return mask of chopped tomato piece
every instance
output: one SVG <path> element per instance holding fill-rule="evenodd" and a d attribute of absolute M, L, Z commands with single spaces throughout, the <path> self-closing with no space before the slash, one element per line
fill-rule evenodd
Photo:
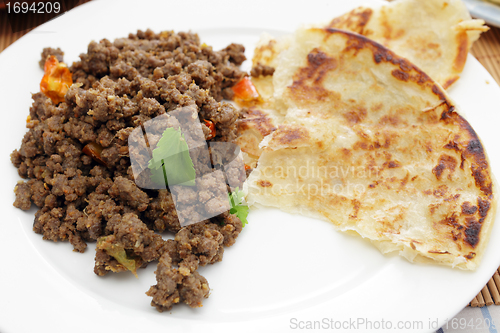
<path fill-rule="evenodd" d="M 216 136 L 216 131 L 215 126 L 213 122 L 209 120 L 204 120 L 206 126 L 210 129 L 211 133 L 210 134 L 207 138 L 208 141 Z"/>
<path fill-rule="evenodd" d="M 245 171 L 247 171 L 253 169 L 248 165 L 246 164 L 244 165 Z"/>
<path fill-rule="evenodd" d="M 40 84 L 40 88 L 42 93 L 43 93 L 52 100 L 54 104 L 57 104 L 64 101 L 64 97 L 69 88 L 73 83 L 72 79 L 72 75 L 69 69 L 65 63 L 59 62 L 55 56 L 49 56 L 45 63 L 44 69 L 45 73 Z"/>
<path fill-rule="evenodd" d="M 245 77 L 235 85 L 231 88 L 235 94 L 235 98 L 239 99 L 246 102 L 254 100 L 258 98 L 259 98 L 259 94 L 257 90 L 250 79 L 251 78 Z"/>

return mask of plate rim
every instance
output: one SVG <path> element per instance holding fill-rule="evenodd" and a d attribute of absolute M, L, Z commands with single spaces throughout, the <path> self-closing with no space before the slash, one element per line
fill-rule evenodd
<path fill-rule="evenodd" d="M 45 272 L 45 274 L 47 274 L 54 278 L 54 280 L 56 280 L 62 285 L 65 290 L 72 290 L 73 295 L 74 294 L 80 294 L 81 297 L 82 292 L 80 291 L 78 287 L 72 286 L 71 287 L 72 283 L 71 281 L 65 281 L 65 280 L 54 268 L 49 265 L 49 269 L 47 269 L 51 272 Z M 30 38 L 35 34 L 42 30 L 43 30 L 43 26 L 36 29 L 38 29 L 38 30 L 32 33 L 27 34 L 26 37 L 21 39 L 17 41 L 12 45 L 1 53 L 0 54 L 0 64 L 4 57 L 5 58 L 10 57 L 11 53 L 17 51 L 15 50 L 22 47 L 18 46 L 21 45 L 28 43 Z M 470 63 L 475 67 L 479 66 L 483 68 L 484 72 L 485 71 L 483 67 L 477 61 L 477 60 L 470 57 L 468 63 Z M 85 6 L 96 6 L 98 5 L 94 3 L 105 2 L 109 0 L 104 1 L 103 0 L 99 1 L 91 2 L 85 4 Z M 122 307 L 118 306 L 119 310 L 124 312 L 121 314 L 121 318 L 123 318 L 123 314 L 127 314 L 131 312 L 129 311 L 128 311 Z M 22 229 L 18 231 L 17 235 L 21 235 L 25 237 L 24 231 L 26 231 L 20 226 L 16 226 Z M 30 261 L 35 267 L 40 266 L 44 261 L 43 257 L 42 260 L 37 264 L 35 264 L 33 260 Z M 12 196 L 11 189 L 9 188 L 4 191 L 3 195 L 8 192 L 8 195 Z M 379 3 L 381 2 L 377 0 L 372 0 L 368 1 L 366 0 L 362 2 Z M 272 326 L 274 325 L 268 321 L 270 320 L 263 320 L 262 323 L 267 323 L 268 325 Z M 86 299 L 89 304 L 94 304 L 95 306 L 95 298 L 94 300 L 90 300 Z M 194 328 L 194 327 L 198 326 L 196 323 L 190 322 L 189 325 Z M 31 254 L 33 254 L 37 255 L 38 253 L 34 247 Z M 500 91 L 500 87 L 494 83 L 495 81 L 491 78 L 492 81 Z M 181 327 L 186 323 L 178 323 L 179 327 Z M 76 11 L 80 8 L 80 6 L 71 11 L 71 12 Z M 0 239 L 1 239 L 5 238 L 0 232 Z M 5 329 L 2 325 L 4 324 L 0 323 L 0 328 Z M 498 264 L 500 264 L 500 256 L 498 259 L 497 257 Z M 497 226 L 496 230 L 497 228 L 498 230 L 498 222 L 494 224 Z M 497 215 L 495 220 L 499 219 L 499 216 Z M 6 203 L 10 204 L 10 200 L 6 200 L 9 201 Z M 10 161 L 7 161 L 10 166 Z M 4 52 L 7 50 L 9 51 L 6 53 Z M 42 236 L 36 235 L 40 238 Z M 11 205 L 10 209 L 13 209 Z M 0 287 L 0 290 L 2 290 L 2 287 Z M 486 280 L 484 284 L 488 281 Z M 6 54 L 8 55 L 6 57 L 5 54 Z M 15 144 L 18 145 L 18 142 Z M 1 309 L 3 307 L 1 306 L 0 306 Z M 349 0 L 345 0 L 343 1 L 347 1 Z M 33 246 L 33 244 L 29 245 Z M 23 324 L 27 324 L 29 323 L 25 323 Z M 127 329 L 127 327 L 123 328 Z M 75 290 L 71 289 L 74 288 Z M 2 68 L 1 65 L 0 68 Z M 441 324 L 443 324 L 442 321 Z M 1 101 L 0 104 L 1 106 Z M 491 150 L 490 153 L 491 155 Z M 1 231 L 1 226 L 0 229 Z M 1 244 L 0 247 L 1 249 Z"/>

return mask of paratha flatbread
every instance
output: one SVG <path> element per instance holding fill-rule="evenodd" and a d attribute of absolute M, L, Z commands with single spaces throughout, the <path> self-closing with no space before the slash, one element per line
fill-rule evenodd
<path fill-rule="evenodd" d="M 409 61 L 363 36 L 340 30 L 312 28 L 299 30 L 294 36 L 289 48 L 283 52 L 274 75 L 275 104 L 286 116 L 276 131 L 265 137 L 261 144 L 263 151 L 256 168 L 247 180 L 248 204 L 277 207 L 286 211 L 329 220 L 338 230 L 354 232 L 373 242 L 384 252 L 397 251 L 409 260 L 427 260 L 464 269 L 475 269 L 484 251 L 493 222 L 495 207 L 494 186 L 488 160 L 478 136 L 463 117 L 442 87 Z"/>
<path fill-rule="evenodd" d="M 251 105 L 247 107 L 242 118 L 238 120 L 238 129 L 239 137 L 235 140 L 242 150 L 245 160 L 245 164 L 253 168 L 262 151 L 258 146 L 264 137 L 274 131 L 283 120 L 283 116 L 275 109 L 274 100 L 273 75 L 268 76 L 252 77 L 252 81 L 259 93 L 260 98 Z M 258 65 L 266 65 L 274 68 L 278 66 L 277 58 L 280 53 L 288 48 L 292 36 L 288 35 L 278 39 L 274 39 L 271 35 L 264 33 L 258 43 L 256 47 L 252 61 L 254 67 Z"/>
<path fill-rule="evenodd" d="M 482 32 L 488 30 L 483 20 L 472 19 L 464 3 L 460 0 L 398 0 L 377 8 L 361 7 L 332 20 L 327 27 L 347 30 L 361 34 L 387 47 L 399 55 L 408 59 L 416 65 L 446 89 L 458 80 L 466 62 L 467 56 L 473 42 L 477 40 Z"/>
<path fill-rule="evenodd" d="M 398 0 L 376 8 L 361 7 L 332 20 L 327 27 L 343 29 L 364 35 L 382 44 L 401 56 L 405 57 L 415 64 L 446 89 L 458 80 L 465 64 L 468 52 L 473 42 L 479 38 L 481 32 L 488 30 L 483 20 L 472 20 L 464 4 L 459 0 Z M 251 78 L 261 96 L 261 103 L 255 106 L 260 117 L 253 116 L 241 122 L 239 143 L 244 153 L 249 153 L 249 163 L 254 164 L 261 151 L 258 145 L 267 132 L 261 129 L 275 127 L 281 122 L 281 118 L 275 110 L 273 76 L 263 76 Z M 290 46 L 292 34 L 276 38 L 264 32 L 255 49 L 252 61 L 253 66 L 264 65 L 276 68 L 280 60 L 280 54 Z M 262 121 L 268 124 L 265 128 L 261 126 Z"/>
<path fill-rule="evenodd" d="M 253 168 L 262 152 L 261 148 L 258 147 L 263 138 L 276 130 L 279 123 L 281 123 L 283 116 L 278 113 L 273 109 L 265 108 L 261 105 L 256 105 L 245 110 L 241 119 L 237 121 L 239 136 L 236 140 L 236 142 L 245 155 L 245 164 L 246 164 Z"/>
<path fill-rule="evenodd" d="M 292 39 L 292 35 L 286 35 L 279 38 L 275 38 L 267 33 L 263 33 L 254 50 L 254 54 L 252 60 L 252 66 L 255 67 L 259 65 L 263 65 L 275 68 L 279 65 L 279 55 L 288 48 Z M 252 77 L 252 81 L 258 90 L 262 100 L 265 104 L 272 108 L 273 104 L 273 94 L 274 96 L 273 80 L 272 76 L 262 76 L 258 77 Z"/>
<path fill-rule="evenodd" d="M 465 65 L 468 53 L 473 43 L 479 38 L 481 33 L 489 29 L 483 20 L 472 19 L 464 3 L 460 0 L 397 0 L 382 6 L 372 8 L 368 7 L 360 7 L 332 20 L 326 26 L 322 24 L 317 26 L 323 27 L 341 29 L 354 32 L 365 36 L 387 47 L 399 55 L 408 59 L 446 89 L 458 80 Z M 254 50 L 253 65 L 261 64 L 276 67 L 279 61 L 279 54 L 289 46 L 291 36 L 286 36 L 276 39 L 265 33 Z M 261 86 L 265 97 L 269 96 L 268 92 L 273 90 L 270 84 L 270 77 L 256 79 L 256 85 Z"/>

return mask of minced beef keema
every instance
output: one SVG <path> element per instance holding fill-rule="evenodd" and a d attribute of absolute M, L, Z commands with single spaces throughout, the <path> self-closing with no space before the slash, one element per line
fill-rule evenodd
<path fill-rule="evenodd" d="M 237 135 L 236 122 L 240 115 L 233 105 L 222 100 L 232 97 L 230 88 L 247 75 L 237 67 L 245 60 L 243 45 L 232 44 L 217 52 L 201 42 L 195 33 L 165 31 L 157 34 L 148 29 L 111 42 L 105 38 L 99 42 L 91 41 L 87 51 L 70 68 L 74 82 L 65 95 L 65 101 L 56 105 L 42 93 L 35 93 L 27 122 L 28 131 L 23 138 L 21 147 L 12 152 L 11 159 L 21 177 L 28 180 L 16 184 L 14 206 L 27 211 L 33 204 L 38 207 L 32 229 L 49 241 L 69 241 L 77 252 L 84 252 L 88 242 L 97 241 L 94 272 L 98 275 L 135 269 L 159 260 L 156 272 L 157 284 L 146 293 L 153 298 L 152 305 L 161 311 L 170 309 L 174 304 L 183 303 L 198 308 L 209 294 L 208 281 L 197 272 L 197 267 L 215 263 L 223 259 L 224 247 L 232 246 L 242 229 L 242 224 L 238 217 L 227 212 L 181 229 L 172 196 L 168 189 L 153 190 L 138 187 L 135 182 L 130 160 L 128 139 L 133 130 L 153 118 L 180 108 L 192 109 L 198 116 L 207 141 L 233 142 Z M 59 49 L 45 48 L 42 53 L 41 67 L 49 55 L 55 55 L 61 62 L 64 53 Z M 172 232 L 175 238 L 166 240 L 161 237 L 160 232 Z M 195 200 L 200 206 L 211 199 L 207 196 L 204 200 Z M 213 122 L 215 135 L 204 120 Z M 242 182 L 244 178 L 232 172 L 234 178 Z M 182 195 L 190 198 L 188 188 Z M 212 187 L 208 181 L 200 186 Z"/>

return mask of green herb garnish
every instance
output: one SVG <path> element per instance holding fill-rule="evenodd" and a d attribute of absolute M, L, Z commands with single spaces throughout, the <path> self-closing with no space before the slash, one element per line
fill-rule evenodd
<path fill-rule="evenodd" d="M 152 153 L 152 158 L 149 162 L 148 167 L 151 171 L 151 180 L 155 183 L 163 183 L 170 185 L 180 184 L 194 187 L 196 174 L 193 163 L 189 154 L 189 148 L 181 131 L 173 128 L 167 128 L 163 133 L 155 148 Z"/>
<path fill-rule="evenodd" d="M 116 243 L 109 242 L 109 236 L 99 237 L 97 244 L 97 248 L 105 251 L 109 255 L 116 259 L 118 262 L 120 264 L 130 271 L 137 277 L 137 272 L 136 274 L 137 269 L 140 265 L 137 260 L 128 256 L 123 246 Z M 111 271 L 115 271 L 111 266 L 110 267 Z M 112 239 L 114 240 L 114 236 Z"/>
<path fill-rule="evenodd" d="M 231 206 L 230 210 L 230 214 L 234 214 L 241 220 L 243 228 L 248 222 L 247 219 L 249 209 L 247 205 L 245 204 L 244 203 L 244 195 L 243 191 L 241 191 L 237 187 L 234 192 L 230 192 L 228 195 Z"/>

